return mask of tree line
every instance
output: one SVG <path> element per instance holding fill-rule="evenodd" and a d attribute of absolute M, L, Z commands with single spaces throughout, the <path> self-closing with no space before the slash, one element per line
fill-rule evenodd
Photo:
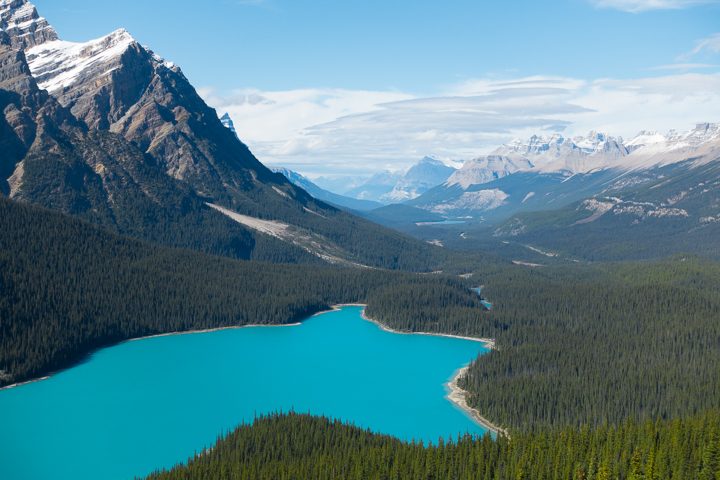
<path fill-rule="evenodd" d="M 327 480 L 335 479 L 356 480 L 450 479 L 457 480 L 608 480 L 613 479 L 642 480 L 715 480 L 720 478 L 720 414 L 716 410 L 683 420 L 635 422 L 625 421 L 616 426 L 602 426 L 595 428 L 554 427 L 543 431 L 513 435 L 511 439 L 503 437 L 494 440 L 488 435 L 482 438 L 466 436 L 447 442 L 441 440 L 431 445 L 403 442 L 392 437 L 376 434 L 338 421 L 298 414 L 274 415 L 259 418 L 251 425 L 245 425 L 220 438 L 212 448 L 193 457 L 184 465 L 150 475 L 147 480 L 269 480 L 302 479 Z"/>

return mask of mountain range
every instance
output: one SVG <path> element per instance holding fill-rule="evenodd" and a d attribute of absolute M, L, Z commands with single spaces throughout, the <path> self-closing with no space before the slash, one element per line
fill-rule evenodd
<path fill-rule="evenodd" d="M 322 188 L 300 173 L 284 168 L 274 168 L 273 171 L 281 174 L 287 178 L 291 183 L 304 190 L 317 199 L 340 208 L 355 211 L 368 211 L 383 207 L 381 203 L 368 200 L 359 199 L 337 194 Z"/>
<path fill-rule="evenodd" d="M 680 164 L 694 158 L 703 158 L 686 164 L 691 169 L 715 159 L 720 146 L 720 126 L 713 124 L 699 124 L 692 130 L 682 133 L 672 131 L 665 135 L 654 132 L 642 132 L 628 141 L 593 131 L 582 137 L 566 138 L 558 134 L 550 136 L 534 136 L 524 141 L 516 141 L 500 147 L 490 154 L 467 162 L 444 183 L 408 203 L 413 206 L 452 217 L 462 217 L 489 222 L 501 221 L 519 212 L 558 209 L 578 201 L 601 194 L 609 189 L 617 189 L 645 182 L 649 178 L 657 177 L 663 167 Z"/>
<path fill-rule="evenodd" d="M 285 262 L 323 262 L 427 270 L 437 249 L 349 214 L 316 199 L 263 165 L 201 98 L 178 66 L 161 58 L 122 29 L 100 38 L 82 43 L 64 41 L 28 0 L 0 0 L 0 107 L 4 113 L 0 119 L 0 186 L 2 193 L 14 200 L 28 202 L 71 214 L 117 232 L 152 241 L 235 257 Z"/>
<path fill-rule="evenodd" d="M 432 188 L 445 182 L 457 170 L 434 157 L 425 157 L 405 171 L 397 172 L 383 171 L 374 175 L 363 183 L 342 193 L 347 196 L 359 199 L 376 201 L 385 204 L 405 202 L 416 198 Z"/>

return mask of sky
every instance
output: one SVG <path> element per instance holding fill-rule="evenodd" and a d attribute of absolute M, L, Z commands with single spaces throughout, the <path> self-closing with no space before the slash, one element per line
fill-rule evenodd
<path fill-rule="evenodd" d="M 720 0 L 444 0 L 168 0 L 105 2 L 86 0 L 34 0 L 37 7 L 65 40 L 85 41 L 124 27 L 140 42 L 179 66 L 205 99 L 222 114 L 229 111 L 240 136 L 264 163 L 291 168 L 311 176 L 366 175 L 383 169 L 402 170 L 428 154 L 454 162 L 477 157 L 514 138 L 556 132 L 580 136 L 593 129 L 629 138 L 641 130 L 685 130 L 700 122 L 720 122 Z"/>

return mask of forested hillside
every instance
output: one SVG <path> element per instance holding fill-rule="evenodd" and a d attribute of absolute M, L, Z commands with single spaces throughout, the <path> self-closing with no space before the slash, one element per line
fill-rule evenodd
<path fill-rule="evenodd" d="M 69 365 L 94 349 L 130 338 L 167 332 L 246 324 L 290 323 L 337 303 L 369 301 L 379 317 L 405 320 L 421 314 L 413 307 L 389 314 L 393 302 L 388 300 L 410 291 L 438 307 L 435 315 L 441 315 L 443 307 L 452 305 L 467 315 L 481 316 L 482 308 L 477 298 L 461 280 L 369 269 L 347 269 L 325 266 L 278 265 L 230 260 L 189 251 L 154 246 L 110 233 L 73 218 L 0 198 L 0 310 L 0 385 L 25 380 Z"/>
<path fill-rule="evenodd" d="M 434 306 L 431 297 L 420 295 L 422 288 L 397 286 L 402 295 L 380 294 L 368 310 L 370 315 L 401 330 L 449 333 L 495 338 L 499 349 L 481 357 L 471 366 L 468 377 L 460 384 L 470 392 L 469 403 L 494 422 L 515 430 L 541 429 L 554 425 L 596 425 L 619 422 L 630 417 L 638 421 L 695 414 L 709 408 L 720 408 L 720 264 L 694 257 L 677 257 L 666 261 L 532 268 L 503 264 L 486 259 L 481 270 L 471 277 L 472 283 L 485 285 L 483 295 L 493 302 L 493 309 L 479 317 L 468 309 Z M 418 311 L 415 317 L 402 316 L 408 310 Z"/>
<path fill-rule="evenodd" d="M 3 384 L 24 380 L 70 365 L 94 349 L 129 338 L 166 332 L 252 323 L 288 323 L 335 303 L 368 301 L 368 315 L 401 330 L 469 334 L 496 338 L 499 349 L 475 361 L 462 385 L 469 391 L 469 403 L 491 420 L 511 429 L 512 441 L 463 439 L 455 446 L 426 449 L 344 427 L 324 425 L 317 420 L 273 420 L 254 428 L 242 427 L 237 435 L 261 438 L 268 447 L 283 440 L 276 433 L 290 429 L 300 450 L 287 450 L 288 457 L 273 463 L 269 452 L 226 442 L 213 451 L 224 457 L 201 456 L 188 471 L 178 470 L 165 478 L 307 478 L 338 478 L 336 465 L 354 465 L 349 473 L 340 469 L 340 478 L 477 478 L 578 478 L 708 478 L 714 461 L 717 415 L 720 399 L 720 266 L 701 259 L 683 256 L 658 263 L 627 263 L 530 269 L 472 256 L 467 262 L 485 262 L 471 279 L 364 269 L 278 265 L 230 260 L 189 251 L 158 247 L 112 234 L 71 217 L 0 199 L 0 290 L 0 366 Z M 480 284 L 495 307 L 487 312 L 468 287 Z M 361 442 L 335 445 L 330 456 L 325 449 L 335 441 Z M 649 477 L 637 476 L 650 469 L 657 473 Z M 455 258 L 448 271 L 459 268 Z M 311 469 L 324 467 L 322 475 Z"/>
<path fill-rule="evenodd" d="M 470 280 L 432 275 L 405 274 L 378 270 L 276 265 L 235 261 L 186 251 L 155 247 L 108 233 L 66 216 L 1 200 L 0 216 L 7 227 L 0 231 L 0 366 L 5 384 L 27 379 L 68 365 L 91 350 L 129 338 L 165 332 L 254 323 L 289 323 L 338 302 L 369 302 L 368 315 L 399 330 L 466 334 L 495 338 L 500 349 L 476 361 L 463 385 L 470 393 L 470 403 L 491 420 L 513 429 L 543 428 L 548 425 L 576 425 L 673 417 L 720 407 L 720 266 L 696 259 L 675 259 L 660 263 L 531 269 L 489 262 Z M 495 303 L 493 310 L 486 312 L 468 286 L 486 284 L 484 294 Z"/>
<path fill-rule="evenodd" d="M 676 417 L 720 407 L 720 265 L 697 258 L 678 258 L 657 263 L 635 263 L 531 269 L 519 267 L 488 270 L 477 277 L 487 286 L 484 292 L 495 304 L 488 316 L 492 322 L 478 323 L 477 333 L 488 334 L 488 325 L 498 325 L 496 336 L 500 349 L 474 363 L 464 386 L 472 392 L 469 402 L 494 421 L 507 426 L 524 429 L 544 428 L 548 425 L 569 425 L 613 423 L 629 418 L 638 420 Z"/>
<path fill-rule="evenodd" d="M 336 421 L 293 414 L 261 418 L 251 426 L 243 426 L 218 441 L 214 448 L 190 460 L 188 465 L 148 476 L 152 480 L 245 480 L 308 479 L 320 480 L 417 479 L 491 480 L 508 479 L 577 479 L 600 480 L 619 479 L 638 480 L 642 479 L 711 480 L 720 478 L 720 414 L 715 411 L 685 420 L 637 423 L 625 422 L 615 427 L 604 426 L 596 429 L 555 428 L 539 433 L 514 435 L 512 439 L 500 438 L 493 440 L 488 436 L 482 439 L 461 438 L 454 442 L 427 446 L 404 443 L 391 437 L 374 434 Z"/>

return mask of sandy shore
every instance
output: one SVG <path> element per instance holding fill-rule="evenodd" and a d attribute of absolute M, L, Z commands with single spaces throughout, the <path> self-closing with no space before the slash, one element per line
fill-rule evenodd
<path fill-rule="evenodd" d="M 507 430 L 496 425 L 481 415 L 479 411 L 469 406 L 467 402 L 467 392 L 459 386 L 459 381 L 467 372 L 470 367 L 466 366 L 457 370 L 446 386 L 449 392 L 447 398 L 458 407 L 466 413 L 477 423 L 488 430 L 500 435 L 511 438 Z"/>
<path fill-rule="evenodd" d="M 0 388 L 0 391 L 8 390 L 26 385 L 41 381 L 46 380 L 50 378 L 50 375 L 43 377 L 26 381 L 10 385 Z"/>

